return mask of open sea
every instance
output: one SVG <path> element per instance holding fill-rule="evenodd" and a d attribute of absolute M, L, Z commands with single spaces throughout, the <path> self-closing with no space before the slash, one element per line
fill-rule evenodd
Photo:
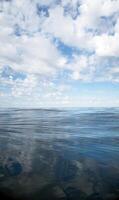
<path fill-rule="evenodd" d="M 4 199 L 13 200 L 93 200 L 119 200 L 119 108 L 76 108 L 74 109 L 0 109 L 0 200 Z"/>

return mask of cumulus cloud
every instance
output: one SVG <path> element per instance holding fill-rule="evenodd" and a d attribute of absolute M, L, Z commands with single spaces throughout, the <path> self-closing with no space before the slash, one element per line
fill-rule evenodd
<path fill-rule="evenodd" d="M 34 36 L 23 35 L 19 37 L 13 35 L 11 31 L 11 28 L 10 30 L 5 28 L 3 36 L 1 33 L 0 50 L 0 59 L 1 67 L 4 65 L 11 65 L 14 69 L 24 71 L 31 73 L 37 73 L 41 74 L 45 73 L 46 74 L 54 72 L 56 68 L 61 67 L 62 67 L 63 63 L 62 64 L 63 57 L 57 49 L 49 39 L 38 33 L 39 34 L 34 34 Z"/>

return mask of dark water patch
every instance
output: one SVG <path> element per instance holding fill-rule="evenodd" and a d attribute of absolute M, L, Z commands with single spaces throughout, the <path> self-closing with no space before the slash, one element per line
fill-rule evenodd
<path fill-rule="evenodd" d="M 92 194 L 85 199 L 88 200 L 104 200 L 104 198 L 102 198 L 100 194 L 96 193 L 93 193 L 95 194 Z"/>
<path fill-rule="evenodd" d="M 81 199 L 85 199 L 86 197 L 85 193 L 83 193 L 80 189 L 72 187 L 67 187 L 64 191 L 68 200 L 75 200 L 73 199 L 77 200 Z"/>

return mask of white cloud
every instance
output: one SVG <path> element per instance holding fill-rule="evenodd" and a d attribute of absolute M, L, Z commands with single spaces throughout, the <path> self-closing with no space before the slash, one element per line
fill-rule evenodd
<path fill-rule="evenodd" d="M 71 76 L 72 79 L 76 80 L 80 80 L 81 78 L 79 71 L 74 71 Z"/>
<path fill-rule="evenodd" d="M 37 81 L 36 77 L 32 75 L 29 75 L 26 79 L 21 81 L 19 80 L 14 81 L 13 86 L 11 90 L 11 95 L 15 97 L 16 95 L 16 97 L 21 96 L 27 96 L 32 95 L 34 89 L 37 85 L 38 84 Z"/>
<path fill-rule="evenodd" d="M 74 32 L 73 22 L 71 21 L 73 21 L 71 17 L 69 16 L 64 16 L 64 9 L 60 6 L 55 7 L 57 8 L 52 8 L 49 10 L 50 14 L 50 17 L 46 19 L 42 27 L 44 31 L 52 34 L 56 37 L 58 37 L 62 40 L 68 42 L 69 42 L 69 39 L 73 36 Z M 50 23 L 50 28 L 49 26 Z"/>
<path fill-rule="evenodd" d="M 115 33 L 118 33 L 119 35 L 119 19 L 118 17 L 115 27 Z"/>
<path fill-rule="evenodd" d="M 102 10 L 102 15 L 106 16 L 110 16 L 116 12 L 119 12 L 119 1 L 117 0 L 112 1 L 114 0 L 103 0 L 102 3 L 103 1 Z"/>
<path fill-rule="evenodd" d="M 1 36 L 0 47 L 0 61 L 1 67 L 4 65 L 9 65 L 16 70 L 18 70 L 30 73 L 35 73 L 49 75 L 48 73 L 54 73 L 57 69 L 63 67 L 66 61 L 66 60 L 58 51 L 57 49 L 49 39 L 39 34 L 35 34 L 32 38 L 26 35 L 19 37 L 8 35 L 6 38 L 6 35 Z"/>
<path fill-rule="evenodd" d="M 20 57 L 21 59 L 21 65 L 19 66 L 18 62 L 17 65 L 18 68 L 28 72 L 33 73 L 46 74 L 54 72 L 58 67 L 60 68 L 63 57 L 60 54 L 56 48 L 50 41 L 47 37 L 46 39 L 45 37 L 38 34 L 39 35 L 34 36 L 33 38 L 31 37 L 24 36 L 20 38 L 19 44 L 19 50 L 21 53 Z"/>
<path fill-rule="evenodd" d="M 96 57 L 94 56 L 80 56 L 74 55 L 74 57 L 72 63 L 68 66 L 72 73 L 71 74 L 71 78 L 75 80 L 89 81 L 94 80 L 94 75 L 96 63 L 97 61 L 96 62 Z"/>
<path fill-rule="evenodd" d="M 95 36 L 93 39 L 95 51 L 97 55 L 102 56 L 113 56 L 118 57 L 119 55 L 119 43 L 118 45 L 119 38 L 119 34 L 116 34 L 112 36 L 112 35 L 103 34 L 99 36 Z"/>
<path fill-rule="evenodd" d="M 107 5 L 107 1 L 103 0 L 95 0 L 93 1 L 88 0 L 80 2 L 80 6 L 78 7 L 79 11 L 80 14 L 78 16 L 76 20 L 73 20 L 70 14 L 70 9 L 69 11 L 69 15 L 64 14 L 64 6 L 68 5 L 72 2 L 66 1 L 65 4 L 63 0 L 62 5 L 63 6 L 59 5 L 54 8 L 49 9 L 50 16 L 45 20 L 41 28 L 45 31 L 43 32 L 49 33 L 56 37 L 60 38 L 64 43 L 70 46 L 72 46 L 85 49 L 89 51 L 93 51 L 100 54 L 101 55 L 100 51 L 100 47 L 98 47 L 98 39 L 99 41 L 101 36 L 102 37 L 104 36 L 102 34 L 105 29 L 105 32 L 109 38 L 107 42 L 106 46 L 108 46 L 108 42 L 111 43 L 110 39 L 111 40 L 109 35 L 113 28 L 113 24 L 109 24 L 106 29 L 101 18 L 101 17 L 105 17 L 105 25 L 107 22 L 107 17 L 110 17 L 119 11 L 118 1 L 113 1 L 109 0 Z M 110 51 L 112 50 L 106 50 L 106 51 L 105 55 L 110 56 Z M 77 5 L 78 1 L 73 1 L 71 5 Z M 117 36 L 111 36 L 115 43 L 116 38 L 115 37 Z M 115 27 L 115 31 L 117 31 L 118 27 L 118 22 Z M 115 19 L 117 22 L 118 18 L 118 14 Z M 101 39 L 101 42 L 103 46 L 103 39 Z M 94 44 L 94 40 L 95 42 L 97 44 Z M 49 29 L 49 25 L 50 23 L 50 27 Z M 95 38 L 95 34 L 97 35 Z"/>
<path fill-rule="evenodd" d="M 119 73 L 119 67 L 115 67 L 111 68 L 110 72 L 113 73 Z"/>

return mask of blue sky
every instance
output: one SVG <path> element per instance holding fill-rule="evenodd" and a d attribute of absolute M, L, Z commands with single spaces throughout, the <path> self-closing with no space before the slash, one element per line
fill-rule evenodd
<path fill-rule="evenodd" d="M 0 3 L 0 107 L 54 107 L 95 106 L 105 106 L 110 107 L 115 106 L 119 106 L 119 0 L 112 0 L 57 0 L 2 0 Z"/>

